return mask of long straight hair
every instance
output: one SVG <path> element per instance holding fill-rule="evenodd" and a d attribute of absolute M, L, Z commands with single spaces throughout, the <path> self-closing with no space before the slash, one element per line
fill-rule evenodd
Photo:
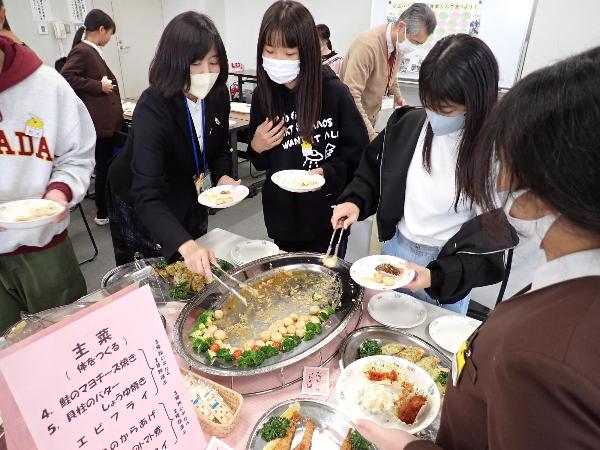
<path fill-rule="evenodd" d="M 83 26 L 78 29 L 74 37 L 72 46 L 74 47 L 81 42 L 84 32 L 91 32 L 99 30 L 100 27 L 104 27 L 107 31 L 112 30 L 114 34 L 116 31 L 116 25 L 113 19 L 105 12 L 99 9 L 92 9 L 86 16 Z"/>
<path fill-rule="evenodd" d="M 320 117 L 322 98 L 322 71 L 320 45 L 319 38 L 313 17 L 306 7 L 297 1 L 289 0 L 281 0 L 272 4 L 265 13 L 262 20 L 257 47 L 257 62 L 258 96 L 262 109 L 271 120 L 283 116 L 283 107 L 276 94 L 281 87 L 270 79 L 263 67 L 262 55 L 265 45 L 280 46 L 288 48 L 298 47 L 300 63 L 296 101 L 297 119 L 300 135 L 305 141 L 312 142 L 312 137 L 314 125 Z"/>
<path fill-rule="evenodd" d="M 458 34 L 445 37 L 436 43 L 423 62 L 419 74 L 419 87 L 421 103 L 427 108 L 439 112 L 447 102 L 464 105 L 466 109 L 465 123 L 458 152 L 455 176 L 456 188 L 454 208 L 456 209 L 461 199 L 473 199 L 476 191 L 475 180 L 479 156 L 477 152 L 478 138 L 484 122 L 497 101 L 498 91 L 499 71 L 497 61 L 489 47 L 480 39 L 464 34 Z M 423 150 L 423 165 L 427 172 L 431 173 L 431 151 L 433 136 L 432 126 L 428 123 Z"/>
<path fill-rule="evenodd" d="M 214 87 L 210 91 L 208 95 L 210 97 L 219 91 L 218 86 L 224 87 L 228 76 L 228 60 L 224 45 L 215 24 L 208 16 L 193 11 L 189 11 L 180 14 L 171 20 L 165 28 L 161 37 L 154 57 L 150 65 L 149 74 L 150 85 L 157 89 L 165 98 L 171 98 L 188 90 L 190 86 L 190 66 L 193 62 L 203 59 L 213 47 L 219 57 L 220 72 Z"/>

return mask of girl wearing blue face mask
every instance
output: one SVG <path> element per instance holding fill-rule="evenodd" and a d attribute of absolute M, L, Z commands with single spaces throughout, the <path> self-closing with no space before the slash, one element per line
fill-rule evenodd
<path fill-rule="evenodd" d="M 396 111 L 389 120 L 386 129 L 366 148 L 360 165 L 352 182 L 339 198 L 332 219 L 332 224 L 344 219 L 344 227 L 377 213 L 380 240 L 385 242 L 382 253 L 400 257 L 414 264 L 418 276 L 408 287 L 417 298 L 463 314 L 467 312 L 472 288 L 502 281 L 504 273 L 504 251 L 517 243 L 516 235 L 504 218 L 491 235 L 485 229 L 486 216 L 478 216 L 472 201 L 478 158 L 475 146 L 482 124 L 497 100 L 499 70 L 494 56 L 484 41 L 462 34 L 446 37 L 438 42 L 425 59 L 420 70 L 419 91 L 424 109 L 405 107 Z"/>
<path fill-rule="evenodd" d="M 326 253 L 333 229 L 330 223 L 331 208 L 351 178 L 358 164 L 362 150 L 369 143 L 365 125 L 347 88 L 328 67 L 322 67 L 319 34 L 310 12 L 300 2 L 284 0 L 275 2 L 265 13 L 262 21 L 257 48 L 257 70 L 258 86 L 253 96 L 249 132 L 251 141 L 248 150 L 257 169 L 268 171 L 262 197 L 265 223 L 269 235 L 281 249 L 289 252 L 300 251 Z M 293 193 L 282 189 L 271 181 L 271 174 L 288 169 L 305 170 L 320 174 L 325 178 L 325 185 L 317 191 L 305 193 Z M 345 252 L 346 232 L 341 247 L 341 254 Z"/>

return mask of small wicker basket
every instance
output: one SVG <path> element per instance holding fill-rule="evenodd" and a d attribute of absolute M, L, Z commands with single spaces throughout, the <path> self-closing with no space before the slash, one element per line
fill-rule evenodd
<path fill-rule="evenodd" d="M 194 407 L 199 422 L 203 430 L 209 434 L 219 438 L 226 437 L 234 428 L 240 419 L 243 400 L 242 395 L 235 391 L 227 388 L 209 379 L 203 377 L 193 372 L 183 368 L 179 368 L 183 375 L 190 375 L 198 380 L 207 384 L 216 389 L 233 413 L 233 417 L 231 421 L 227 423 L 215 423 L 199 412 Z"/>

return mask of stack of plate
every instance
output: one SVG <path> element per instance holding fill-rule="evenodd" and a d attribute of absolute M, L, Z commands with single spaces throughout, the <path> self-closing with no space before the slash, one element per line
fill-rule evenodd
<path fill-rule="evenodd" d="M 264 240 L 247 240 L 237 244 L 232 248 L 231 253 L 232 262 L 236 265 L 241 266 L 256 260 L 271 256 L 277 255 L 279 252 L 278 246 L 272 242 Z"/>

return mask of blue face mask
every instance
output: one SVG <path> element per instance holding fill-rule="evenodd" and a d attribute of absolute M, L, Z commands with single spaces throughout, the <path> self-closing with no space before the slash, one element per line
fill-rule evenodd
<path fill-rule="evenodd" d="M 434 135 L 439 136 L 446 135 L 464 128 L 466 113 L 463 113 L 457 116 L 445 116 L 426 108 L 426 113 L 432 128 Z"/>

